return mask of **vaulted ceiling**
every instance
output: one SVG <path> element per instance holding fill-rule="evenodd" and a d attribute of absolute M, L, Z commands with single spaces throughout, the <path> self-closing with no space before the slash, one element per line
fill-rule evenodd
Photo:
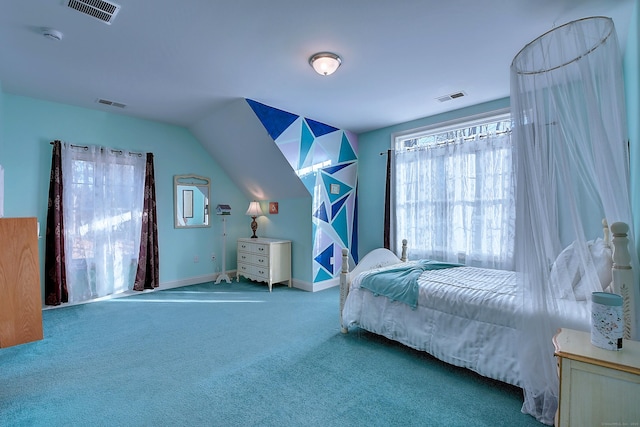
<path fill-rule="evenodd" d="M 367 131 L 509 96 L 509 69 L 512 59 L 527 43 L 556 26 L 585 17 L 599 15 L 612 17 L 623 49 L 635 0 L 375 0 L 327 0 L 314 2 L 297 0 L 149 0 L 113 0 L 120 7 L 109 24 L 67 6 L 70 0 L 3 0 L 0 16 L 0 82 L 5 92 L 179 125 L 189 128 L 249 197 L 282 198 L 305 195 L 303 185 L 294 181 L 291 168 L 275 147 L 255 144 L 270 139 L 245 104 L 245 98 L 356 133 Z M 320 51 L 333 51 L 343 59 L 341 67 L 332 76 L 320 76 L 309 66 L 308 57 Z M 103 0 L 82 0 L 96 5 Z M 457 93 L 465 95 L 453 99 L 449 95 Z M 268 163 L 273 173 L 264 170 Z"/>
<path fill-rule="evenodd" d="M 120 7 L 110 25 L 67 6 L 68 0 L 3 0 L 0 16 L 0 80 L 4 91 L 68 104 L 111 111 L 189 127 L 234 99 L 247 98 L 357 133 L 509 96 L 509 66 L 514 56 L 527 43 L 554 27 L 575 19 L 601 14 L 613 18 L 623 47 L 634 0 L 375 0 L 326 0 L 322 1 L 264 0 L 114 0 Z M 332 51 L 342 56 L 343 64 L 334 75 L 326 77 L 315 74 L 307 59 L 318 51 Z M 52 28 L 62 33 L 62 41 L 53 41 L 42 36 L 42 28 Z M 438 98 L 462 91 L 466 96 L 441 103 Z M 113 101 L 125 108 L 96 103 L 98 99 Z"/>

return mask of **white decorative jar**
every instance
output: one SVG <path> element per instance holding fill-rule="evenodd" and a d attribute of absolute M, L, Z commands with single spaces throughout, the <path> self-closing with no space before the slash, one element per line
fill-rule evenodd
<path fill-rule="evenodd" d="M 598 347 L 609 350 L 621 350 L 622 348 L 624 330 L 623 307 L 623 299 L 621 295 L 605 292 L 592 292 L 592 299 L 591 334 L 591 343 Z"/>

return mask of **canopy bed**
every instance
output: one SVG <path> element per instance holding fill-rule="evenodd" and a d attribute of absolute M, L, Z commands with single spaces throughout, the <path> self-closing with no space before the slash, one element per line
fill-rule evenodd
<path fill-rule="evenodd" d="M 484 376 L 522 387 L 519 365 L 519 333 L 521 319 L 526 318 L 528 322 L 536 322 L 549 315 L 545 312 L 525 312 L 515 272 L 442 263 L 426 263 L 422 260 L 407 261 L 407 245 L 404 239 L 400 258 L 388 249 L 378 248 L 366 255 L 352 271 L 348 271 L 348 251 L 344 249 L 340 285 L 340 320 L 342 332 L 347 333 L 350 327 L 356 326 L 428 353 L 445 362 L 470 369 Z M 629 227 L 623 223 L 612 224 L 614 245 L 610 241 L 608 228 L 604 221 L 603 236 L 590 242 L 589 255 L 597 266 L 601 277 L 596 292 L 608 289 L 612 282 L 623 283 L 630 272 L 626 233 Z M 590 301 L 587 297 L 587 283 L 577 278 L 570 288 L 556 294 L 555 303 L 563 308 L 555 322 L 569 328 L 585 329 L 589 327 L 590 315 Z M 578 255 L 572 244 L 558 255 L 552 267 L 552 275 L 582 275 L 577 266 Z M 413 293 L 415 287 L 417 298 L 407 297 Z M 614 263 L 613 245 L 617 248 Z M 381 285 L 371 280 L 384 281 Z"/>
<path fill-rule="evenodd" d="M 514 272 L 493 271 L 489 283 L 481 282 L 486 270 L 458 266 L 430 269 L 414 262 L 404 274 L 417 277 L 415 308 L 399 301 L 397 293 L 388 298 L 381 295 L 380 288 L 363 288 L 361 282 L 369 270 L 396 270 L 401 259 L 406 259 L 406 246 L 400 258 L 381 248 L 371 252 L 350 273 L 345 259 L 341 281 L 341 324 L 344 333 L 353 324 L 426 351 L 452 364 L 467 367 L 483 375 L 519 386 L 524 392 L 523 411 L 552 426 L 558 403 L 558 377 L 552 339 L 559 327 L 589 331 L 591 292 L 604 290 L 624 295 L 625 338 L 638 340 L 638 287 L 632 271 L 639 270 L 631 215 L 629 157 L 620 49 L 612 20 L 603 16 L 582 19 L 557 27 L 526 45 L 515 57 L 511 66 L 511 109 L 514 161 L 517 172 Z M 607 230 L 601 235 L 602 218 L 606 218 L 614 234 L 612 249 Z"/>

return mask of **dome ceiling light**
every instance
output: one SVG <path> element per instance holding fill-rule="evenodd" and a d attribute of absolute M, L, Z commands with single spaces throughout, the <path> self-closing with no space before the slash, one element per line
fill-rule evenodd
<path fill-rule="evenodd" d="M 341 58 L 337 55 L 333 53 L 329 52 L 322 52 L 312 55 L 309 59 L 310 64 L 318 74 L 326 76 L 333 74 L 338 68 L 341 64 Z"/>

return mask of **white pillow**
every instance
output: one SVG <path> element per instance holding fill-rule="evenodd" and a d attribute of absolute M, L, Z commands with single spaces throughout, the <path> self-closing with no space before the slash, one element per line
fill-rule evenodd
<path fill-rule="evenodd" d="M 573 242 L 559 254 L 552 266 L 550 274 L 550 283 L 555 296 L 558 298 L 569 298 L 573 297 L 577 300 L 586 300 L 593 287 L 588 284 L 589 279 L 584 277 L 584 270 L 581 265 L 579 257 L 575 249 L 576 242 Z M 588 241 L 587 246 L 589 251 L 590 257 L 598 276 L 599 286 L 595 291 L 601 291 L 608 287 L 612 280 L 612 251 L 604 242 L 600 237 L 595 240 Z"/>

